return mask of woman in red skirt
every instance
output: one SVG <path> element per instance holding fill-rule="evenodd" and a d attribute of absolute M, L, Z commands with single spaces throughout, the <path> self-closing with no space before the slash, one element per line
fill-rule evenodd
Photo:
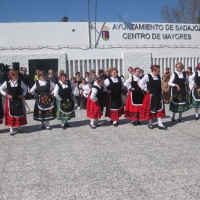
<path fill-rule="evenodd" d="M 135 68 L 135 72 L 134 75 L 132 75 L 125 81 L 124 86 L 128 88 L 130 91 L 128 94 L 126 102 L 125 113 L 124 117 L 132 120 L 132 124 L 135 126 L 140 125 L 140 114 L 143 101 L 144 97 L 143 91 L 141 89 L 138 85 L 138 83 L 140 80 L 140 70 L 139 68 Z"/>
<path fill-rule="evenodd" d="M 87 104 L 87 117 L 91 119 L 90 126 L 93 130 L 94 129 L 98 126 L 98 119 L 100 119 L 103 113 L 104 99 L 104 93 L 103 89 L 104 79 L 102 78 L 98 78 L 94 83 L 91 90 L 90 94 L 88 95 Z"/>
<path fill-rule="evenodd" d="M 104 81 L 106 88 L 107 86 L 108 94 L 107 99 L 106 112 L 105 116 L 110 118 L 111 119 L 111 123 L 116 127 L 118 126 L 119 117 L 124 114 L 124 107 L 121 96 L 121 90 L 123 86 L 121 79 L 118 75 L 118 72 L 116 68 L 112 68 L 110 69 L 111 75 L 111 77 L 109 77 Z"/>
<path fill-rule="evenodd" d="M 0 92 L 0 124 L 4 123 L 3 122 L 3 117 L 4 115 L 2 103 L 2 97 Z"/>
<path fill-rule="evenodd" d="M 144 76 L 139 82 L 139 87 L 145 91 L 146 93 L 145 97 L 144 98 L 142 108 L 141 107 L 140 119 L 149 120 L 149 125 L 147 126 L 151 129 L 155 128 L 152 125 L 152 120 L 153 118 L 157 118 L 158 120 L 158 128 L 161 129 L 166 129 L 166 128 L 162 123 L 162 122 L 161 118 L 165 117 L 165 112 L 164 103 L 161 92 L 162 91 L 161 86 L 161 79 L 159 74 L 160 70 L 160 66 L 158 65 L 154 65 L 150 67 L 150 68 L 152 72 L 151 73 Z"/>
<path fill-rule="evenodd" d="M 18 80 L 18 72 L 15 70 L 11 70 L 8 75 L 10 80 L 3 83 L 0 90 L 2 95 L 6 96 L 5 109 L 4 120 L 5 126 L 10 126 L 10 135 L 14 135 L 15 133 L 13 129 L 14 127 L 18 127 L 18 132 L 22 132 L 21 127 L 22 126 L 27 124 L 26 112 L 25 109 L 24 103 L 24 99 L 23 99 L 27 92 L 27 86 L 20 80 Z"/>

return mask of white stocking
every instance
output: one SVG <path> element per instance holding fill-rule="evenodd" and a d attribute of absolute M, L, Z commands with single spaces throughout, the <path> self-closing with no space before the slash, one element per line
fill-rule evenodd
<path fill-rule="evenodd" d="M 198 116 L 198 114 L 199 108 L 195 108 L 195 114 L 197 118 Z"/>
<path fill-rule="evenodd" d="M 158 120 L 158 125 L 162 127 L 163 127 L 162 120 L 161 118 L 157 118 Z"/>

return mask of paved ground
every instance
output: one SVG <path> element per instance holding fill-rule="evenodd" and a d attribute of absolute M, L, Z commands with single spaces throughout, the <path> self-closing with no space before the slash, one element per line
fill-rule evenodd
<path fill-rule="evenodd" d="M 94 200 L 136 200 L 167 200 L 191 200 L 200 199 L 200 136 L 199 125 L 200 121 L 193 121 L 193 109 L 184 114 L 186 123 L 171 123 L 169 115 L 168 106 L 166 106 L 168 116 L 164 119 L 165 125 L 169 127 L 167 131 L 162 131 L 156 128 L 152 130 L 147 128 L 146 122 L 141 126 L 133 127 L 128 120 L 122 118 L 120 121 L 121 125 L 117 128 L 110 125 L 106 118 L 101 119 L 102 126 L 93 131 L 88 125 L 89 121 L 85 116 L 85 110 L 76 111 L 76 118 L 70 122 L 71 128 L 65 130 L 61 130 L 57 120 L 52 121 L 52 131 L 41 130 L 38 128 L 39 124 L 32 120 L 32 114 L 27 115 L 29 124 L 23 129 L 25 133 L 12 136 L 8 134 L 8 128 L 4 126 L 0 125 L 0 200 L 77 200 L 81 199 Z M 28 101 L 30 108 L 33 109 L 33 101 Z"/>

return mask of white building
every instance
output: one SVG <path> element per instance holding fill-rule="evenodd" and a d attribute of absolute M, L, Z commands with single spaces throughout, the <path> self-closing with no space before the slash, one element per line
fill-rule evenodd
<path fill-rule="evenodd" d="M 82 22 L 63 22 L 51 23 L 0 23 L 0 63 L 21 67 L 27 67 L 30 75 L 34 75 L 36 69 L 46 70 L 53 69 L 57 73 L 60 69 L 64 69 L 70 77 L 75 75 L 75 71 L 80 71 L 83 76 L 86 71 L 104 69 L 111 67 L 117 67 L 120 74 L 126 75 L 129 66 L 143 68 L 147 73 L 151 64 L 157 64 L 161 66 L 161 75 L 166 67 L 170 67 L 173 72 L 176 62 L 182 62 L 186 68 L 190 66 L 194 69 L 200 61 L 200 42 L 199 38 L 200 29 L 200 25 L 196 24 L 177 24 L 155 23 L 137 23 L 133 22 L 127 23 L 104 22 L 92 23 L 88 27 L 88 23 Z"/>

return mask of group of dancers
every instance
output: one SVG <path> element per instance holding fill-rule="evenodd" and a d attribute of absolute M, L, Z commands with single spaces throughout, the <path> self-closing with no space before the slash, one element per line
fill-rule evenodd
<path fill-rule="evenodd" d="M 105 93 L 106 95 L 106 109 L 105 116 L 110 118 L 111 124 L 116 127 L 119 125 L 119 119 L 124 113 L 124 117 L 130 119 L 132 122 L 133 126 L 141 125 L 141 120 L 148 120 L 148 128 L 153 130 L 152 119 L 157 117 L 158 123 L 158 127 L 161 131 L 167 129 L 167 127 L 163 125 L 162 120 L 165 116 L 165 107 L 162 95 L 160 71 L 160 65 L 152 65 L 150 68 L 152 72 L 141 78 L 140 75 L 140 69 L 135 67 L 134 71 L 124 83 L 118 75 L 118 72 L 116 68 L 110 68 L 110 77 L 104 80 L 103 78 L 99 77 L 97 78 L 89 92 L 87 99 L 87 103 L 86 116 L 91 119 L 89 124 L 92 129 L 99 127 L 98 120 L 102 117 L 105 103 Z M 76 84 L 70 81 L 65 73 L 61 74 L 60 79 L 57 84 L 55 84 L 49 80 L 46 79 L 46 72 L 42 71 L 39 71 L 39 80 L 36 81 L 30 91 L 35 98 L 35 103 L 33 119 L 41 122 L 40 128 L 48 130 L 51 130 L 49 122 L 56 118 L 61 121 L 61 128 L 64 129 L 71 126 L 67 123 L 71 118 L 75 117 L 75 103 L 72 95 L 76 87 Z M 169 109 L 173 112 L 171 122 L 175 122 L 175 113 L 179 113 L 178 122 L 183 122 L 182 113 L 188 110 L 193 106 L 195 109 L 195 120 L 198 120 L 198 112 L 200 105 L 200 62 L 197 66 L 196 71 L 192 76 L 188 77 L 183 70 L 184 67 L 182 63 L 177 63 L 175 71 L 170 78 L 169 83 L 171 87 L 171 97 Z M 5 126 L 10 126 L 10 135 L 13 135 L 18 132 L 22 132 L 21 127 L 27 124 L 26 112 L 24 102 L 24 97 L 27 92 L 27 86 L 18 77 L 18 71 L 10 70 L 8 74 L 9 80 L 4 82 L 0 88 L 0 94 L 6 97 L 5 108 L 2 107 L 2 102 L 0 102 L 0 123 L 3 123 L 3 117 Z M 128 92 L 126 102 L 126 106 L 124 106 L 121 96 L 124 87 L 128 89 Z M 191 92 L 189 92 L 188 87 L 189 79 L 193 84 L 193 88 Z M 14 131 L 14 127 L 17 127 L 17 131 Z"/>

